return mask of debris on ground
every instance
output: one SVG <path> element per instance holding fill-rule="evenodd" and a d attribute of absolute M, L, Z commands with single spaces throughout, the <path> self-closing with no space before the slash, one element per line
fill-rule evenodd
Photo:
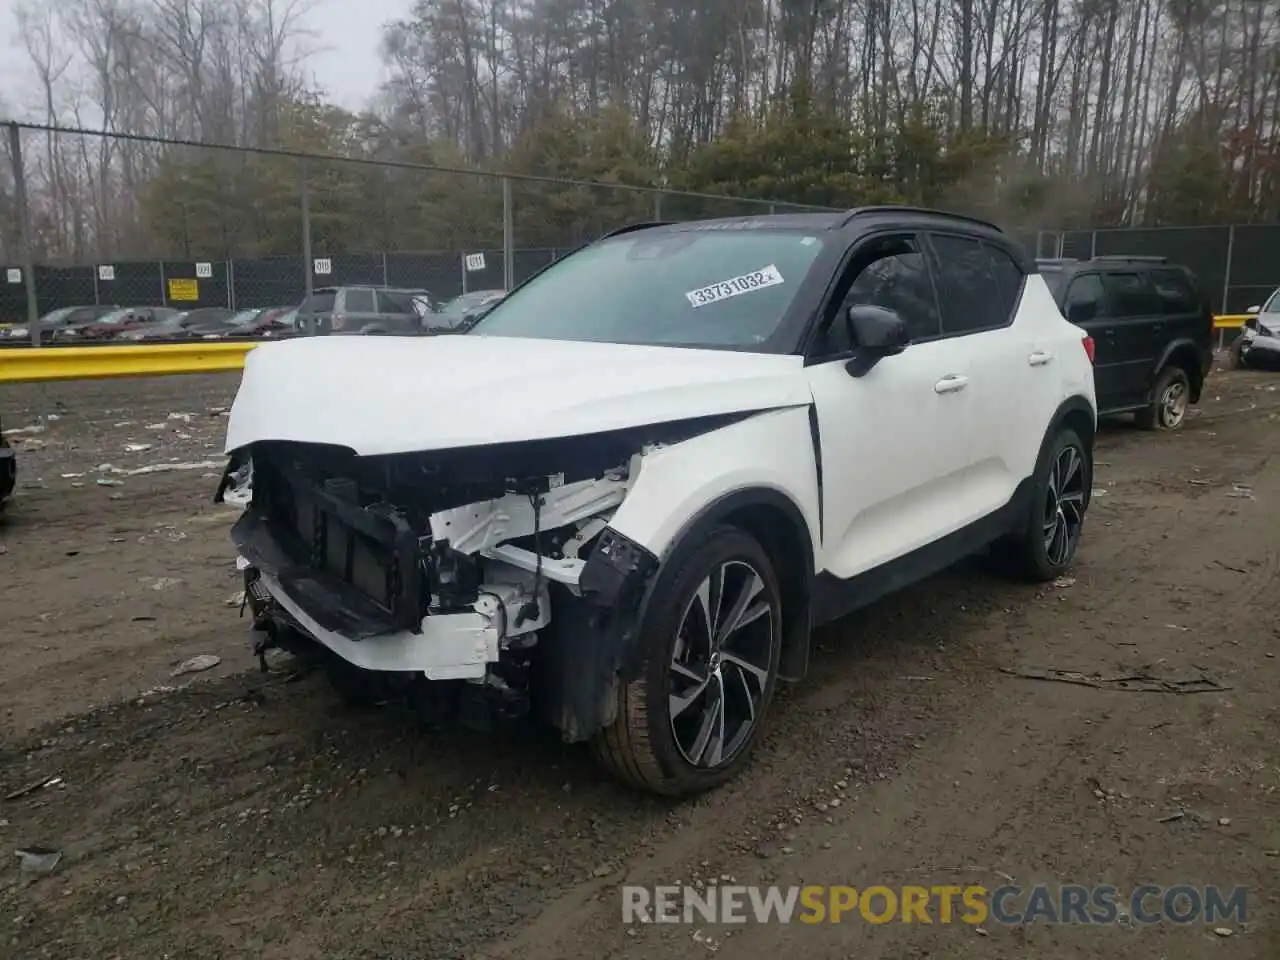
<path fill-rule="evenodd" d="M 135 453 L 144 452 L 152 448 L 151 444 L 132 443 L 130 444 L 126 444 L 124 448 L 126 452 Z"/>
<path fill-rule="evenodd" d="M 1052 669 L 1029 669 L 1019 670 L 1001 667 L 1001 672 L 1021 678 L 1081 685 L 1101 689 L 1112 689 L 1128 692 L 1154 692 L 1184 694 L 1207 692 L 1219 692 L 1233 689 L 1204 676 L 1188 679 L 1163 679 L 1141 674 L 1107 677 L 1086 674 L 1076 671 Z"/>
<path fill-rule="evenodd" d="M 4 797 L 5 801 L 12 801 L 26 796 L 46 787 L 56 786 L 63 782 L 61 776 L 55 774 L 43 777 L 11 792 Z"/>
<path fill-rule="evenodd" d="M 1076 579 L 1073 577 L 1064 577 L 1056 578 L 1051 585 L 1058 588 L 1068 588 L 1072 586 L 1076 583 Z"/>
<path fill-rule="evenodd" d="M 47 874 L 53 871 L 62 858 L 62 852 L 52 848 L 39 845 L 35 845 L 16 850 L 14 854 L 21 859 L 21 868 L 23 872 L 39 874 Z"/>
<path fill-rule="evenodd" d="M 221 658 L 211 654 L 202 654 L 188 659 L 179 664 L 170 674 L 174 677 L 194 673 L 203 672 L 218 666 L 221 662 Z"/>

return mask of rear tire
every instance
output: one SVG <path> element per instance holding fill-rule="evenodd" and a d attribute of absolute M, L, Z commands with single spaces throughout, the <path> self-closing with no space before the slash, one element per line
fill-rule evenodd
<path fill-rule="evenodd" d="M 692 796 L 727 781 L 746 765 L 762 729 L 775 688 L 781 649 L 782 617 L 779 586 L 770 558 L 756 540 L 737 527 L 715 527 L 693 550 L 660 575 L 639 631 L 643 660 L 635 680 L 617 685 L 615 721 L 596 736 L 592 749 L 606 772 L 626 785 L 667 796 Z"/>
<path fill-rule="evenodd" d="M 1002 571 L 1018 578 L 1035 582 L 1051 581 L 1061 576 L 1070 567 L 1078 548 L 1091 491 L 1092 479 L 1092 454 L 1074 430 L 1064 428 L 1056 436 L 1039 463 L 1022 529 L 998 542 L 993 546 L 993 556 Z"/>
<path fill-rule="evenodd" d="M 1135 418 L 1138 425 L 1144 429 L 1175 430 L 1183 424 L 1190 401 L 1191 386 L 1186 372 L 1179 367 L 1170 366 L 1162 370 L 1153 389 L 1151 403 L 1146 409 L 1139 411 Z"/>

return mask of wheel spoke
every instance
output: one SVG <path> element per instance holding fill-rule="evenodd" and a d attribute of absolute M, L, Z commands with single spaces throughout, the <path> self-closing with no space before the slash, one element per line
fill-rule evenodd
<path fill-rule="evenodd" d="M 709 676 L 694 684 L 689 690 L 681 694 L 670 694 L 669 699 L 669 714 L 672 720 L 680 716 L 700 697 L 707 688 L 711 680 Z"/>
<path fill-rule="evenodd" d="M 716 677 L 716 684 L 721 687 L 717 696 L 713 695 L 702 718 L 702 722 L 689 752 L 689 759 L 696 765 L 701 765 L 708 760 L 711 766 L 719 763 L 723 748 L 724 710 L 724 693 L 720 679 Z M 707 757 L 709 750 L 713 756 Z"/>
<path fill-rule="evenodd" d="M 751 604 L 764 590 L 763 579 L 752 569 L 726 613 L 719 618 L 719 625 L 716 637 L 716 647 L 722 646 L 729 636 L 768 612 L 768 603 Z"/>
<path fill-rule="evenodd" d="M 755 678 L 758 688 L 761 692 L 767 683 L 768 675 L 767 669 L 755 665 L 736 655 L 729 653 L 724 653 L 722 663 L 726 665 L 732 665 L 743 676 L 744 684 L 748 675 Z"/>

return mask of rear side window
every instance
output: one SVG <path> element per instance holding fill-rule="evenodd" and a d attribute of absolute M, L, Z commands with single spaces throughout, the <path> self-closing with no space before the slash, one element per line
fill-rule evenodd
<path fill-rule="evenodd" d="M 935 235 L 931 238 L 938 262 L 937 274 L 944 335 L 957 335 L 1001 327 L 1008 324 L 1019 299 L 1023 280 L 1021 268 L 1004 251 L 975 239 L 950 236 Z"/>
<path fill-rule="evenodd" d="M 1104 283 L 1111 305 L 1113 317 L 1120 318 L 1157 315 L 1162 313 L 1161 305 L 1154 289 L 1143 274 L 1135 273 L 1106 273 L 1104 277 Z"/>
<path fill-rule="evenodd" d="M 407 294 L 383 291 L 377 291 L 378 312 L 386 314 L 414 314 L 415 310 Z"/>
<path fill-rule="evenodd" d="M 1105 299 L 1105 291 L 1100 277 L 1094 273 L 1075 277 L 1069 284 L 1064 301 L 1063 312 L 1067 319 L 1073 323 L 1085 323 L 1099 318 L 1105 315 L 1103 307 Z"/>
<path fill-rule="evenodd" d="M 300 307 L 298 312 L 307 313 L 313 313 L 332 312 L 336 296 L 334 290 L 325 292 L 317 292 L 306 298 Z"/>
<path fill-rule="evenodd" d="M 356 313 L 375 313 L 374 291 L 366 289 L 347 289 L 344 295 L 344 308 L 347 312 Z"/>
<path fill-rule="evenodd" d="M 1198 312 L 1199 308 L 1197 293 L 1187 276 L 1178 270 L 1153 270 L 1152 275 L 1152 284 L 1164 314 L 1192 314 Z"/>

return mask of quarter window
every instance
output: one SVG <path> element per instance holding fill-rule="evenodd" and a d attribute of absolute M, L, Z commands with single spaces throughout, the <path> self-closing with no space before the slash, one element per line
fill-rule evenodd
<path fill-rule="evenodd" d="M 1019 299 L 1023 278 L 1022 269 L 1004 251 L 976 239 L 935 234 L 931 239 L 936 256 L 939 299 L 942 305 L 942 324 L 944 335 L 958 335 L 1001 327 L 1008 324 Z"/>

